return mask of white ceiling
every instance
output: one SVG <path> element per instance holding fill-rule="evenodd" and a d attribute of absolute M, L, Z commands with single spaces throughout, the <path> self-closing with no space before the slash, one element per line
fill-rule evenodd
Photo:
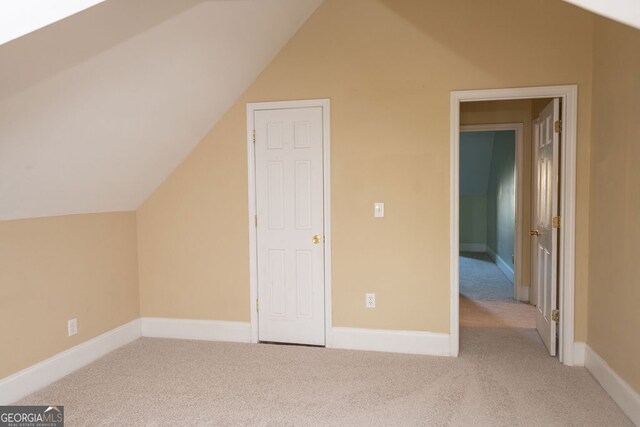
<path fill-rule="evenodd" d="M 103 0 L 65 0 L 61 1 L 41 0 L 5 0 L 0 2 L 0 45 L 31 32 L 102 2 Z"/>
<path fill-rule="evenodd" d="M 623 23 L 630 26 L 640 29 L 640 0 L 563 0 L 572 4 L 592 12 Z"/>
<path fill-rule="evenodd" d="M 78 213 L 135 210 L 186 156 L 265 67 L 321 2 L 317 0 L 110 0 L 0 46 L 0 216 L 0 220 Z"/>
<path fill-rule="evenodd" d="M 58 1 L 44 0 L 2 0 L 0 4 L 0 44 L 2 44 L 81 11 L 104 1 L 105 0 L 62 0 Z M 640 2 L 636 0 L 563 0 L 590 11 L 627 24 L 640 29 Z"/>

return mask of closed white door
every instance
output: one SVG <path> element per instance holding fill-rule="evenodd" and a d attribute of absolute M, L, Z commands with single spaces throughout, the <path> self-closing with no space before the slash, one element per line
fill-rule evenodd
<path fill-rule="evenodd" d="M 534 271 L 532 277 L 536 282 L 533 286 L 537 291 L 536 327 L 551 356 L 556 356 L 557 298 L 557 268 L 558 228 L 559 224 L 558 211 L 558 170 L 560 129 L 559 114 L 560 110 L 559 99 L 553 99 L 545 108 L 538 118 L 538 130 L 534 143 L 536 170 L 535 176 L 536 182 L 534 210 L 534 229 L 531 233 L 534 240 L 533 267 Z"/>
<path fill-rule="evenodd" d="M 323 136 L 323 113 L 321 107 L 259 110 L 254 113 L 255 135 L 258 285 L 258 333 L 260 341 L 321 345 L 325 345 L 324 255 Z"/>

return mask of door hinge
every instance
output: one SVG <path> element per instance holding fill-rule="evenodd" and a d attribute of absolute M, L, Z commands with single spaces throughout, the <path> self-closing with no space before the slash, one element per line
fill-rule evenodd
<path fill-rule="evenodd" d="M 552 220 L 552 227 L 555 228 L 560 228 L 560 217 L 558 216 L 554 216 Z"/>
<path fill-rule="evenodd" d="M 554 128 L 556 133 L 560 133 L 562 130 L 562 121 L 560 120 L 556 120 L 554 124 Z"/>
<path fill-rule="evenodd" d="M 258 220 L 257 215 L 254 216 L 255 222 L 255 226 L 257 229 L 258 224 Z"/>
<path fill-rule="evenodd" d="M 256 299 L 256 311 L 259 311 L 259 299 Z"/>
<path fill-rule="evenodd" d="M 559 310 L 555 309 L 556 310 L 552 310 L 551 317 L 553 321 L 558 322 L 559 320 Z"/>
<path fill-rule="evenodd" d="M 257 143 L 256 142 L 256 132 L 254 129 L 252 135 L 253 144 Z"/>

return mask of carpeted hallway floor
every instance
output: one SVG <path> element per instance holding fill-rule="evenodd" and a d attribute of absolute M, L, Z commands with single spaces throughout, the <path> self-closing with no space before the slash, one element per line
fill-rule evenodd
<path fill-rule="evenodd" d="M 517 301 L 513 297 L 513 285 L 496 265 L 485 253 L 469 252 L 461 252 L 459 261 L 460 299 L 460 325 L 470 327 L 508 327 L 535 328 L 535 306 Z"/>
<path fill-rule="evenodd" d="M 491 300 L 489 301 L 501 300 L 508 301 L 513 300 L 513 285 L 504 274 L 489 257 L 486 253 L 476 252 L 461 252 L 459 260 L 460 276 L 460 293 L 473 300 Z"/>
<path fill-rule="evenodd" d="M 20 404 L 63 404 L 68 426 L 123 425 L 214 425 L 218 426 L 249 425 L 281 426 L 286 425 L 387 426 L 395 425 L 482 426 L 626 426 L 633 425 L 584 368 L 569 368 L 548 357 L 535 331 L 525 329 L 462 328 L 462 357 L 454 358 L 338 350 L 305 347 L 226 343 L 143 338 L 112 353 L 85 368 L 22 400 Z"/>

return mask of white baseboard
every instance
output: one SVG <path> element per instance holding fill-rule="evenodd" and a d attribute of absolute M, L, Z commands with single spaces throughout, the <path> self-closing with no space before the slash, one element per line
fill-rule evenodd
<path fill-rule="evenodd" d="M 586 344 L 583 342 L 574 342 L 573 359 L 573 366 L 584 366 L 585 364 L 585 358 Z"/>
<path fill-rule="evenodd" d="M 505 275 L 510 281 L 512 283 L 514 283 L 514 272 L 513 267 L 501 258 L 500 256 L 496 255 L 495 258 L 495 262 L 497 266 Z"/>
<path fill-rule="evenodd" d="M 630 419 L 635 424 L 640 426 L 640 394 L 637 392 L 627 383 L 594 351 L 587 345 L 585 348 L 585 365 L 588 370 Z"/>
<path fill-rule="evenodd" d="M 450 356 L 450 334 L 412 331 L 383 330 L 355 328 L 335 327 L 332 330 L 332 348 L 386 352 L 446 356 Z"/>
<path fill-rule="evenodd" d="M 487 249 L 487 245 L 483 243 L 459 243 L 459 249 L 460 251 L 471 252 L 479 252 L 484 253 Z"/>
<path fill-rule="evenodd" d="M 14 402 L 46 386 L 77 370 L 102 357 L 112 351 L 135 340 L 140 337 L 140 318 L 84 342 L 10 376 L 0 380 L 0 405 L 6 405 Z"/>
<path fill-rule="evenodd" d="M 530 300 L 530 287 L 526 286 L 517 286 L 516 289 L 516 300 L 523 302 L 529 302 Z"/>
<path fill-rule="evenodd" d="M 487 245 L 486 246 L 486 252 L 490 259 L 494 262 L 496 262 L 497 255 L 496 254 L 492 249 L 492 248 Z"/>
<path fill-rule="evenodd" d="M 424 332 L 363 329 L 333 327 L 332 332 L 332 344 L 326 347 L 334 348 L 432 355 L 450 355 L 449 334 Z M 148 337 L 218 341 L 240 342 L 251 343 L 250 323 L 240 322 L 200 320 L 157 318 L 142 318 L 142 337 Z"/>
<path fill-rule="evenodd" d="M 153 318 L 143 317 L 141 320 L 141 336 L 146 337 L 183 339 L 215 341 L 243 342 L 247 343 L 251 342 L 251 330 L 249 322 L 180 319 L 160 318 Z"/>

